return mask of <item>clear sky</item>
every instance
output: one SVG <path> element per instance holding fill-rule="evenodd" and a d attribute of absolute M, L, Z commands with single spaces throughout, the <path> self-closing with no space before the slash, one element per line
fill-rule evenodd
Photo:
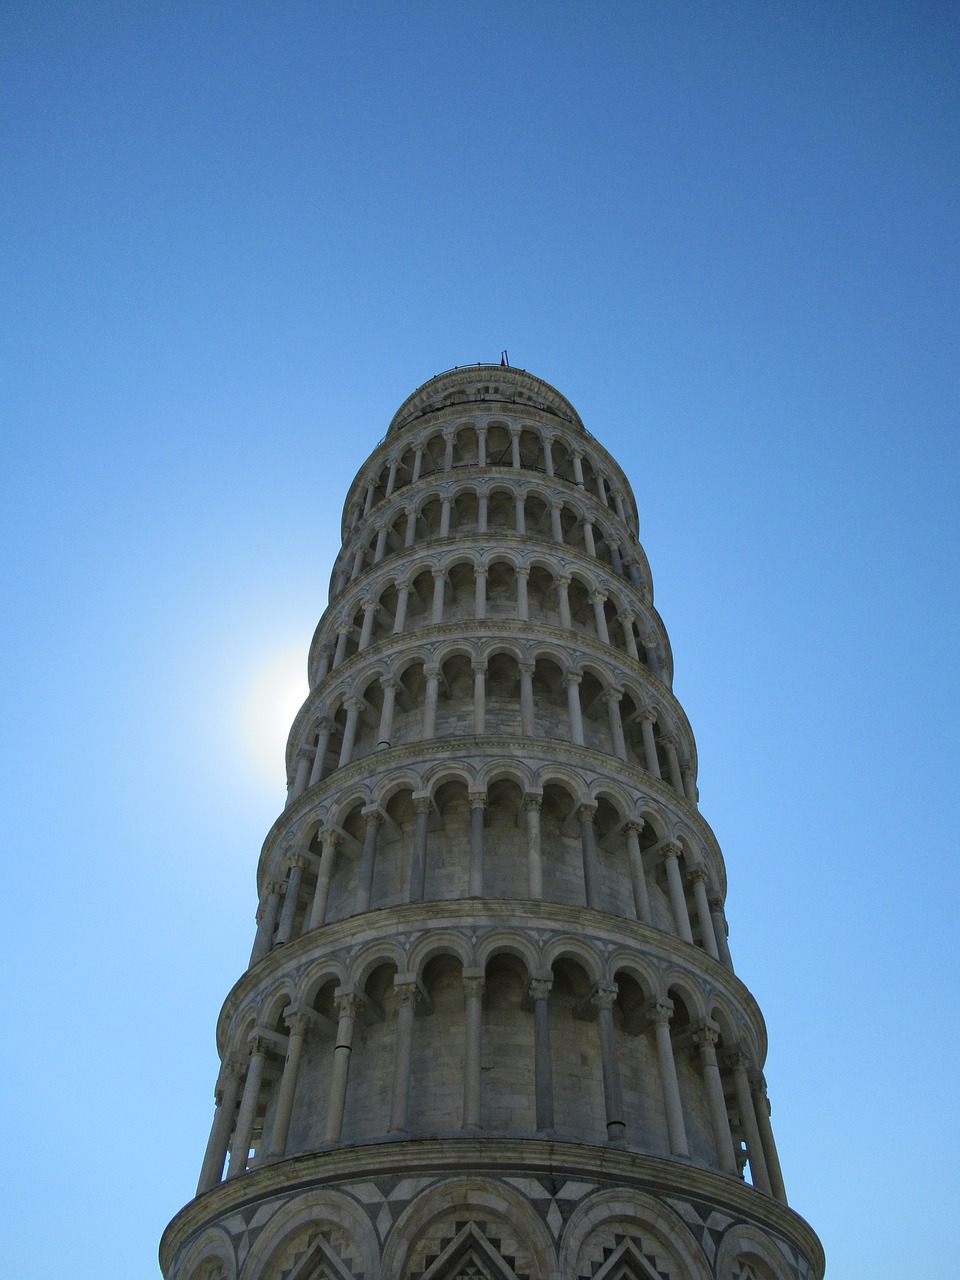
<path fill-rule="evenodd" d="M 303 690 L 306 645 L 324 607 L 344 491 L 398 405 L 423 380 L 452 365 L 509 357 L 563 390 L 632 479 L 681 697 L 700 745 L 702 809 L 726 853 L 733 959 L 767 1017 L 773 1118 L 791 1202 L 822 1234 L 831 1280 L 956 1273 L 957 1074 L 958 180 L 960 9 L 947 2 L 485 4 L 8 0 L 0 17 L 2 640 L 6 1166 L 3 1273 L 25 1280 L 155 1277 L 158 1234 L 194 1188 L 213 1110 L 215 1016 L 250 954 L 259 846 L 282 801 L 284 730 Z"/>

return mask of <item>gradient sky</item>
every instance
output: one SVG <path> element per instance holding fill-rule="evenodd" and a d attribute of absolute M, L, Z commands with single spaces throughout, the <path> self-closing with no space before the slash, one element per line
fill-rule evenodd
<path fill-rule="evenodd" d="M 2 620 L 7 1190 L 2 1201 L 4 1273 L 22 1280 L 154 1278 L 160 1230 L 193 1192 L 212 1114 L 215 1016 L 250 954 L 259 846 L 282 802 L 284 730 L 304 690 L 305 649 L 324 606 L 345 489 L 402 400 L 433 373 L 500 354 L 556 384 L 632 478 L 681 698 L 699 742 L 701 806 L 727 857 L 732 952 L 769 1025 L 768 1079 L 788 1196 L 824 1239 L 830 1280 L 947 1276 L 956 1270 L 958 877 L 955 826 L 958 767 L 958 166 L 960 10 L 948 2 L 361 4 L 7 0 L 0 19 Z"/>

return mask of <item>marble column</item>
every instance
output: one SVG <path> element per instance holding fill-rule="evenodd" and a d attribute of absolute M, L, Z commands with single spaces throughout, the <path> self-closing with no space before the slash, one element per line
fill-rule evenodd
<path fill-rule="evenodd" d="M 533 689 L 533 678 L 536 664 L 528 662 L 519 662 L 521 735 L 525 737 L 535 737 L 535 711 Z"/>
<path fill-rule="evenodd" d="M 451 431 L 443 431 L 444 449 L 444 453 L 443 470 L 450 472 L 453 468 L 454 442 L 454 433 Z"/>
<path fill-rule="evenodd" d="M 746 1054 L 740 1048 L 727 1053 L 726 1062 L 732 1072 L 736 1099 L 743 1131 L 752 1185 L 770 1196 L 772 1191 L 748 1077 Z"/>
<path fill-rule="evenodd" d="M 415 504 L 404 508 L 404 513 L 406 518 L 404 542 L 404 549 L 409 549 L 413 547 L 415 543 L 416 532 L 417 510 Z"/>
<path fill-rule="evenodd" d="M 396 583 L 397 595 L 397 602 L 392 634 L 397 635 L 404 633 L 410 590 L 410 584 L 408 580 L 401 580 Z"/>
<path fill-rule="evenodd" d="M 687 800 L 692 804 L 696 806 L 698 802 L 698 795 L 695 772 L 691 764 L 685 764 L 682 769 L 683 792 Z"/>
<path fill-rule="evenodd" d="M 603 699 L 607 706 L 608 716 L 611 737 L 612 753 L 623 761 L 627 761 L 627 753 L 622 724 L 620 705 L 623 695 L 623 690 L 616 688 L 607 688 L 603 694 Z"/>
<path fill-rule="evenodd" d="M 682 778 L 680 772 L 679 762 L 677 750 L 677 739 L 671 734 L 663 734 L 660 740 L 663 745 L 667 759 L 670 783 L 677 792 L 684 794 Z"/>
<path fill-rule="evenodd" d="M 572 621 L 568 590 L 571 579 L 568 575 L 559 575 L 556 580 L 558 599 L 560 625 L 563 629 L 572 630 Z"/>
<path fill-rule="evenodd" d="M 515 531 L 520 536 L 525 536 L 526 532 L 525 519 L 525 499 L 523 495 L 517 494 L 514 499 L 515 507 Z"/>
<path fill-rule="evenodd" d="M 661 847 L 668 887 L 669 896 L 676 933 L 682 940 L 693 943 L 681 873 L 679 866 L 679 858 L 682 852 L 681 846 L 674 842 L 666 842 Z"/>
<path fill-rule="evenodd" d="M 347 713 L 338 764 L 341 769 L 351 762 L 355 743 L 360 711 L 363 705 L 362 699 L 356 697 L 347 697 L 344 701 L 343 705 Z"/>
<path fill-rule="evenodd" d="M 591 521 L 585 519 L 583 522 L 583 530 L 585 550 L 587 555 L 592 558 L 596 558 L 596 550 L 593 525 Z"/>
<path fill-rule="evenodd" d="M 474 570 L 475 576 L 475 616 L 478 621 L 486 618 L 486 592 L 488 569 L 486 565 L 477 565 Z"/>
<path fill-rule="evenodd" d="M 308 786 L 312 786 L 322 780 L 325 774 L 326 758 L 332 730 L 332 722 L 327 716 L 322 716 L 317 722 L 317 731 L 318 735 Z"/>
<path fill-rule="evenodd" d="M 421 476 L 424 451 L 423 445 L 418 445 L 415 449 L 414 461 L 411 478 L 411 483 L 416 483 Z"/>
<path fill-rule="evenodd" d="M 644 649 L 646 664 L 652 675 L 659 680 L 662 680 L 656 637 L 651 634 L 644 636 L 642 641 Z"/>
<path fill-rule="evenodd" d="M 638 920 L 648 926 L 653 922 L 639 839 L 644 824 L 642 819 L 632 819 L 625 824 L 624 829 L 635 909 Z"/>
<path fill-rule="evenodd" d="M 610 639 L 604 608 L 607 598 L 606 592 L 594 591 L 591 597 L 594 612 L 595 624 L 599 640 L 603 644 L 609 645 Z"/>
<path fill-rule="evenodd" d="M 529 621 L 528 587 L 529 569 L 521 565 L 516 570 L 517 612 L 519 621 Z"/>
<path fill-rule="evenodd" d="M 553 540 L 558 544 L 563 544 L 563 534 L 561 517 L 562 507 L 561 503 L 551 503 L 550 511 L 551 521 L 551 532 Z"/>
<path fill-rule="evenodd" d="M 409 977 L 399 980 L 399 976 L 393 981 L 397 1004 L 394 1055 L 394 1067 L 389 1132 L 397 1133 L 406 1131 L 411 1070 L 413 1023 L 416 1003 L 420 998 L 420 992 L 416 981 Z"/>
<path fill-rule="evenodd" d="M 602 909 L 602 896 L 594 828 L 593 824 L 597 806 L 590 804 L 581 804 L 577 811 L 580 826 L 583 872 L 586 904 L 588 908 Z"/>
<path fill-rule="evenodd" d="M 786 1205 L 787 1201 L 780 1163 L 770 1121 L 770 1106 L 766 1090 L 766 1083 L 762 1072 L 758 1071 L 751 1074 L 749 1078 L 756 1120 L 772 1194 L 778 1201 Z"/>
<path fill-rule="evenodd" d="M 606 1117 L 606 1126 L 608 1141 L 623 1142 L 626 1138 L 621 1082 L 613 1020 L 613 1007 L 619 990 L 615 983 L 598 982 L 590 999 L 597 1011 L 601 1056 L 602 1079 Z"/>
<path fill-rule="evenodd" d="M 489 497 L 486 491 L 480 491 L 478 494 L 478 533 L 486 533 L 488 529 L 488 509 Z"/>
<path fill-rule="evenodd" d="M 382 750 L 390 747 L 392 737 L 396 695 L 398 681 L 393 676 L 381 676 L 380 681 L 383 696 L 378 733 L 377 749 Z"/>
<path fill-rule="evenodd" d="M 398 458 L 392 458 L 389 461 L 388 477 L 384 493 L 384 497 L 390 497 L 394 491 L 398 466 Z"/>
<path fill-rule="evenodd" d="M 720 1167 L 725 1172 L 736 1175 L 738 1171 L 732 1140 L 721 1078 L 715 1048 L 719 1035 L 718 1029 L 707 1022 L 703 1022 L 694 1030 L 693 1039 L 699 1051 L 700 1067 L 704 1083 L 711 1123 Z"/>
<path fill-rule="evenodd" d="M 653 729 L 653 725 L 656 719 L 656 713 L 649 709 L 644 709 L 639 712 L 638 716 L 641 726 L 646 771 L 656 778 L 661 777 Z"/>
<path fill-rule="evenodd" d="M 478 461 L 477 465 L 484 468 L 487 464 L 486 444 L 487 440 L 487 427 L 479 427 L 477 431 Z"/>
<path fill-rule="evenodd" d="M 327 828 L 321 834 L 321 854 L 316 886 L 305 931 L 309 931 L 321 926 L 324 922 L 336 848 L 341 839 L 340 832 L 333 828 Z"/>
<path fill-rule="evenodd" d="M 524 807 L 526 819 L 527 858 L 528 866 L 528 891 L 531 899 L 541 900 L 543 896 L 543 872 L 541 842 L 541 825 L 540 820 L 542 801 L 542 793 L 526 793 L 524 797 Z"/>
<path fill-rule="evenodd" d="M 619 613 L 619 619 L 622 629 L 625 647 L 628 654 L 634 661 L 639 661 L 639 656 L 634 629 L 635 614 L 626 610 Z"/>
<path fill-rule="evenodd" d="M 306 858 L 301 854 L 295 854 L 289 858 L 286 888 L 275 944 L 280 945 L 288 942 L 292 936 L 303 874 L 306 864 Z"/>
<path fill-rule="evenodd" d="M 269 881 L 265 889 L 265 897 L 258 913 L 258 927 L 250 959 L 250 966 L 254 965 L 272 950 L 283 885 L 275 881 Z"/>
<path fill-rule="evenodd" d="M 569 672 L 563 677 L 563 683 L 567 691 L 569 721 L 571 741 L 573 745 L 584 746 L 584 739 L 579 687 L 583 676 L 579 673 Z"/>
<path fill-rule="evenodd" d="M 545 469 L 547 476 L 552 478 L 555 473 L 552 452 L 552 439 L 544 435 L 542 442 Z"/>
<path fill-rule="evenodd" d="M 268 1155 L 277 1159 L 285 1155 L 305 1036 L 308 1024 L 307 1014 L 299 1011 L 288 1011 L 285 1016 L 289 1030 L 287 1050 L 279 1090 Z"/>
<path fill-rule="evenodd" d="M 706 892 L 707 870 L 701 863 L 692 867 L 688 873 L 688 881 L 692 886 L 698 921 L 704 948 L 714 959 L 720 960 L 713 922 L 711 916 Z"/>
<path fill-rule="evenodd" d="M 374 553 L 374 565 L 383 560 L 385 553 L 388 530 L 387 525 L 383 524 L 378 526 L 377 531 L 377 540 Z"/>
<path fill-rule="evenodd" d="M 670 1150 L 676 1156 L 687 1157 L 689 1153 L 670 1028 L 670 1021 L 674 1007 L 672 1001 L 664 999 L 654 999 L 647 1005 L 647 1013 L 654 1027 L 659 1071 Z"/>
<path fill-rule="evenodd" d="M 520 469 L 521 464 L 520 455 L 520 431 L 516 428 L 510 428 L 511 442 L 511 464 L 514 469 Z"/>
<path fill-rule="evenodd" d="M 374 808 L 362 811 L 365 825 L 362 850 L 358 872 L 358 882 L 355 911 L 359 913 L 370 909 L 373 891 L 378 835 L 379 829 L 383 822 L 383 815 L 379 809 Z"/>
<path fill-rule="evenodd" d="M 707 894 L 714 931 L 714 935 L 720 960 L 727 968 L 733 971 L 732 958 L 729 949 L 727 933 L 727 927 L 722 896 L 718 892 L 714 891 Z"/>
<path fill-rule="evenodd" d="M 428 849 L 429 818 L 432 807 L 432 802 L 429 796 L 414 796 L 416 816 L 416 824 L 413 850 L 411 859 L 410 880 L 408 901 L 422 901 L 424 897 Z"/>
<path fill-rule="evenodd" d="M 445 570 L 438 568 L 433 568 L 432 573 L 434 582 L 431 619 L 432 625 L 438 625 L 442 623 L 443 617 L 444 590 L 446 577 Z"/>
<path fill-rule="evenodd" d="M 484 992 L 484 976 L 482 970 L 465 969 L 463 973 L 463 984 L 465 1007 L 463 1130 L 475 1130 L 481 1129 L 481 1059 L 482 999 Z"/>
<path fill-rule="evenodd" d="M 554 1131 L 554 1110 L 551 1045 L 549 1023 L 549 997 L 553 982 L 552 974 L 532 976 L 529 986 L 529 993 L 534 1009 L 535 1073 L 535 1097 L 536 1129 L 539 1134 L 552 1135 Z"/>
<path fill-rule="evenodd" d="M 364 615 L 358 642 L 358 652 L 365 650 L 369 645 L 371 640 L 375 616 L 377 609 L 377 603 L 375 599 L 367 598 L 361 602 Z"/>
<path fill-rule="evenodd" d="M 303 746 L 298 750 L 295 775 L 288 793 L 287 806 L 296 800 L 306 789 L 313 761 L 313 753 L 309 747 Z"/>
<path fill-rule="evenodd" d="M 233 1178 L 246 1170 L 268 1047 L 268 1042 L 262 1035 L 253 1035 L 251 1042 L 251 1052 L 233 1139 L 227 1178 Z"/>
<path fill-rule="evenodd" d="M 332 666 L 334 670 L 338 668 L 346 658 L 346 649 L 349 635 L 352 633 L 353 627 L 352 622 L 344 622 L 339 625 L 336 630 L 337 640 L 335 648 Z"/>
<path fill-rule="evenodd" d="M 338 1017 L 338 1024 L 329 1084 L 324 1141 L 328 1143 L 339 1143 L 341 1136 L 355 1022 L 360 1005 L 360 998 L 352 990 L 338 988 L 335 994 L 335 1004 Z"/>
<path fill-rule="evenodd" d="M 242 1072 L 239 1064 L 228 1058 L 222 1066 L 215 1093 L 215 1114 L 206 1149 L 197 1188 L 197 1196 L 219 1184 L 222 1178 L 230 1136 L 233 1129 L 242 1080 Z"/>
<path fill-rule="evenodd" d="M 430 739 L 436 736 L 436 721 L 437 703 L 439 691 L 439 667 L 430 665 L 424 667 L 424 672 L 426 683 L 424 702 L 423 725 L 423 739 Z"/>
<path fill-rule="evenodd" d="M 585 487 L 582 463 L 583 453 L 577 450 L 573 450 L 572 457 L 575 480 L 576 484 L 581 488 Z"/>
<path fill-rule="evenodd" d="M 444 538 L 449 537 L 450 531 L 451 501 L 450 497 L 443 497 L 441 504 L 441 513 L 439 531 L 439 537 Z"/>
<path fill-rule="evenodd" d="M 487 667 L 485 662 L 473 662 L 472 669 L 474 678 L 473 699 L 474 721 L 474 733 L 478 736 L 484 735 L 486 731 L 485 713 L 486 709 L 486 679 Z"/>
<path fill-rule="evenodd" d="M 484 827 L 484 812 L 487 801 L 486 792 L 471 792 L 468 797 L 471 812 L 469 855 L 468 893 L 469 897 L 483 897 Z"/>

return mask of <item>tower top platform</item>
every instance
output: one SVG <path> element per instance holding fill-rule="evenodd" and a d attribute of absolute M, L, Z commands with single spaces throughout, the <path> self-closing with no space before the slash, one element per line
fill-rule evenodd
<path fill-rule="evenodd" d="M 480 402 L 524 407 L 547 413 L 560 419 L 569 427 L 586 434 L 582 421 L 570 402 L 549 383 L 522 369 L 492 364 L 477 364 L 456 367 L 432 378 L 417 388 L 403 403 L 394 415 L 387 432 L 388 437 L 428 414 L 461 404 L 474 405 Z"/>

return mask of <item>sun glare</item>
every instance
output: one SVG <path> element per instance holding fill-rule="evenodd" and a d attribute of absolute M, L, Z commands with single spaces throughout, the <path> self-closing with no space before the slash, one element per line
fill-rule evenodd
<path fill-rule="evenodd" d="M 271 784 L 283 779 L 285 745 L 291 724 L 308 691 L 305 669 L 305 655 L 301 645 L 284 649 L 271 656 L 253 676 L 243 707 L 243 736 L 248 756 L 258 775 Z"/>

